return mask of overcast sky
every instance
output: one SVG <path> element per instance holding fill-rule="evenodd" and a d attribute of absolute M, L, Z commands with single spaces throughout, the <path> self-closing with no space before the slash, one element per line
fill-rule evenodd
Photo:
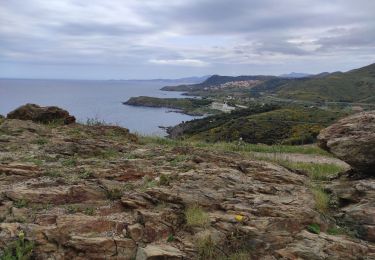
<path fill-rule="evenodd" d="M 348 70 L 375 62 L 375 0 L 159 0 L 0 0 L 0 77 L 33 78 L 123 79 L 136 78 L 175 78 L 194 75 L 198 76 L 212 74 L 232 75 L 249 74 L 271 74 L 276 75 L 293 71 L 298 72 L 318 73 L 324 71 Z"/>

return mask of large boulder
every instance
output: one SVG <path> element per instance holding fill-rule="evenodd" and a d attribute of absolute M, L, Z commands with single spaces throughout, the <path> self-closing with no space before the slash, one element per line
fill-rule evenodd
<path fill-rule="evenodd" d="M 55 106 L 42 107 L 38 105 L 34 104 L 27 104 L 20 107 L 9 113 L 8 112 L 7 118 L 11 119 L 30 120 L 36 122 L 43 123 L 60 122 L 66 124 L 70 124 L 75 122 L 75 117 L 70 115 L 68 111 Z"/>
<path fill-rule="evenodd" d="M 321 131 L 318 137 L 318 145 L 322 148 L 332 153 L 340 159 L 346 162 L 357 172 L 364 174 L 369 174 L 374 175 L 375 173 L 374 169 L 375 165 L 375 111 L 368 112 L 364 112 L 347 117 L 340 120 L 331 126 Z"/>

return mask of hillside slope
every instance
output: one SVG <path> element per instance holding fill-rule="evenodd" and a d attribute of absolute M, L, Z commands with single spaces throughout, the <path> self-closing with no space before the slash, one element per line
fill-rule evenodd
<path fill-rule="evenodd" d="M 269 76 L 241 76 L 235 77 L 214 75 L 203 82 L 198 84 L 162 87 L 163 90 L 174 91 L 184 91 L 191 95 L 222 97 L 230 96 L 239 97 L 260 97 L 272 94 L 284 99 L 299 100 L 303 100 L 315 102 L 340 102 L 375 103 L 375 63 L 361 68 L 346 72 L 323 73 L 301 78 L 288 78 Z M 229 89 L 229 90 L 220 88 L 220 85 L 230 82 L 238 82 L 241 81 L 258 81 L 249 88 Z"/>
<path fill-rule="evenodd" d="M 375 103 L 375 64 L 371 64 L 371 65 L 344 73 L 338 72 L 323 76 L 324 77 L 313 77 L 298 81 L 290 81 L 280 87 L 277 93 L 279 97 L 302 100 L 316 101 L 356 102 Z"/>
<path fill-rule="evenodd" d="M 290 144 L 305 144 L 314 142 L 320 130 L 330 124 L 338 118 L 344 115 L 344 113 L 335 111 L 328 111 L 317 108 L 291 107 L 281 107 L 273 105 L 266 105 L 264 106 L 256 105 L 251 108 L 235 111 L 229 114 L 221 114 L 201 119 L 198 119 L 186 122 L 169 129 L 170 136 L 176 138 L 186 138 L 196 140 L 204 140 L 209 142 L 224 141 L 235 141 L 242 140 L 249 143 L 254 143 L 275 144 L 279 143 Z"/>

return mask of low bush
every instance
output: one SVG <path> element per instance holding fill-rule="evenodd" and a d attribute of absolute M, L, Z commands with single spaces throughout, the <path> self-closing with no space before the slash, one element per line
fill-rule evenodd
<path fill-rule="evenodd" d="M 308 224 L 307 229 L 308 231 L 315 234 L 319 234 L 320 232 L 320 226 L 318 224 L 314 223 L 309 225 Z"/>

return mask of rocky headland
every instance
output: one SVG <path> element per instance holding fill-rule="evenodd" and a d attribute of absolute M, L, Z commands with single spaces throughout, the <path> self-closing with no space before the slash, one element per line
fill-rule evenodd
<path fill-rule="evenodd" d="M 10 257 L 21 252 L 24 259 L 262 259 L 375 259 L 375 183 L 373 171 L 353 178 L 350 171 L 316 182 L 305 172 L 281 165 L 276 161 L 255 159 L 247 154 L 213 149 L 162 139 L 139 137 L 120 127 L 99 124 L 83 125 L 64 120 L 55 120 L 47 107 L 41 116 L 21 116 L 30 112 L 14 113 L 0 119 L 0 258 Z M 336 137 L 335 125 L 323 131 L 320 138 L 322 146 L 350 164 L 357 171 L 373 168 L 374 127 L 366 127 L 374 123 L 373 113 L 361 114 L 338 123 L 337 129 L 341 129 L 340 124 L 345 124 L 351 130 L 339 132 L 343 139 Z M 347 142 L 344 149 L 338 149 L 339 145 L 352 137 L 353 133 L 360 134 L 365 145 Z M 345 149 L 347 154 L 363 156 L 359 165 L 342 154 Z M 323 193 L 327 195 L 326 207 L 321 206 Z"/>
<path fill-rule="evenodd" d="M 189 98 L 162 98 L 143 96 L 137 97 L 131 97 L 130 99 L 123 103 L 124 105 L 137 106 L 149 107 L 162 108 L 168 108 L 175 109 L 175 111 L 185 114 L 195 116 L 202 116 L 209 113 L 219 112 L 218 110 L 214 111 L 211 107 L 212 100 L 205 99 Z"/>

